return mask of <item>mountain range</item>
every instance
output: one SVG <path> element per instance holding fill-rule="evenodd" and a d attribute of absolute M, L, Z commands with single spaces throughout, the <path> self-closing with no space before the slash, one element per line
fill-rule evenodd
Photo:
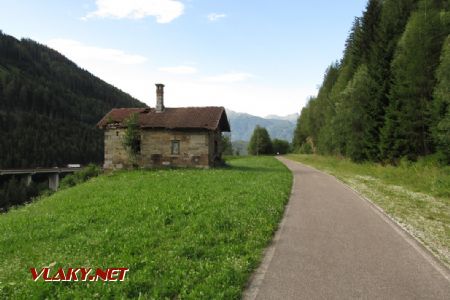
<path fill-rule="evenodd" d="M 282 116 L 270 115 L 264 118 L 245 113 L 241 113 L 226 109 L 227 115 L 230 122 L 231 130 L 231 141 L 249 141 L 253 132 L 254 128 L 258 125 L 267 129 L 271 138 L 275 138 L 285 140 L 291 142 L 295 128 L 298 114 L 294 114 L 286 116 Z"/>

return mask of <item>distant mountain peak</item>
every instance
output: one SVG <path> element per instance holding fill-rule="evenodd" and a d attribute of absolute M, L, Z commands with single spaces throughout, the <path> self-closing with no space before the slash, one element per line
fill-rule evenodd
<path fill-rule="evenodd" d="M 285 120 L 293 122 L 296 122 L 299 116 L 299 114 L 298 113 L 295 113 L 287 115 L 283 116 L 280 116 L 271 114 L 266 116 L 265 118 L 268 119 Z"/>
<path fill-rule="evenodd" d="M 246 113 L 236 112 L 226 108 L 226 112 L 231 126 L 231 137 L 232 141 L 249 141 L 254 129 L 258 125 L 264 127 L 268 130 L 269 134 L 272 139 L 276 138 L 286 140 L 291 142 L 292 140 L 298 114 L 294 114 L 282 117 L 273 115 L 268 116 L 264 118 Z"/>

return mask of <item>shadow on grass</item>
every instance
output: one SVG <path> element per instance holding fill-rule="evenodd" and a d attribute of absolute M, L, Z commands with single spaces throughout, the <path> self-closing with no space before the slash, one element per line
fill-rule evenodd
<path fill-rule="evenodd" d="M 223 166 L 212 168 L 215 169 L 224 170 L 235 171 L 250 172 L 271 173 L 283 173 L 285 170 L 282 168 L 273 167 L 261 166 L 250 166 L 236 165 L 230 164 L 230 161 L 236 160 L 234 159 L 232 160 L 227 160 Z M 237 161 L 240 158 L 236 158 Z"/>
<path fill-rule="evenodd" d="M 264 167 L 258 166 L 259 167 L 241 166 L 230 166 L 228 167 L 222 167 L 221 169 L 233 171 L 253 172 L 269 173 L 283 173 L 284 171 L 283 169 L 273 168 L 268 167 Z"/>
<path fill-rule="evenodd" d="M 162 166 L 147 168 L 125 169 L 116 170 L 110 171 L 105 172 L 104 174 L 111 177 L 114 176 L 132 171 L 142 172 L 147 173 L 165 171 L 196 171 L 203 172 L 213 170 L 237 171 L 248 172 L 273 173 L 282 173 L 284 172 L 283 168 L 270 167 L 262 166 L 237 166 L 229 163 L 233 161 L 241 159 L 248 157 L 232 157 L 231 159 L 229 158 L 224 161 L 223 164 L 214 167 L 206 168 L 200 168 L 188 166 L 187 167 L 175 166 Z"/>

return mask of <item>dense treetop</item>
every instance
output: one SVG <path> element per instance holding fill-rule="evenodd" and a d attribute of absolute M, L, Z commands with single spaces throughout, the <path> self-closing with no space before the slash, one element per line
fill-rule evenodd
<path fill-rule="evenodd" d="M 420 156 L 438 153 L 443 161 L 450 162 L 449 144 L 450 146 L 449 92 L 450 82 L 449 69 L 450 2 L 439 0 L 369 0 L 362 17 L 356 18 L 347 40 L 343 58 L 328 68 L 318 95 L 310 99 L 298 120 L 293 142 L 294 146 L 297 150 L 307 148 L 319 153 L 342 155 L 349 157 L 356 161 L 370 160 L 395 162 L 403 156 L 413 160 Z"/>
<path fill-rule="evenodd" d="M 249 142 L 248 147 L 248 153 L 252 155 L 262 155 L 273 154 L 273 147 L 271 139 L 269 134 L 266 128 L 257 125 L 254 130 Z"/>

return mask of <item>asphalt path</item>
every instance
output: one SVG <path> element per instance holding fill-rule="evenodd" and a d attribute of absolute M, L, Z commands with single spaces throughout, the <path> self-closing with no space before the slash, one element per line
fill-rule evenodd
<path fill-rule="evenodd" d="M 351 189 L 331 176 L 296 162 L 281 158 L 279 159 L 293 172 L 294 180 L 291 197 L 282 222 L 270 247 L 266 250 L 262 264 L 253 275 L 244 294 L 243 299 L 420 299 L 450 299 L 450 271 L 438 261 L 414 239 L 372 204 L 364 199 Z"/>

